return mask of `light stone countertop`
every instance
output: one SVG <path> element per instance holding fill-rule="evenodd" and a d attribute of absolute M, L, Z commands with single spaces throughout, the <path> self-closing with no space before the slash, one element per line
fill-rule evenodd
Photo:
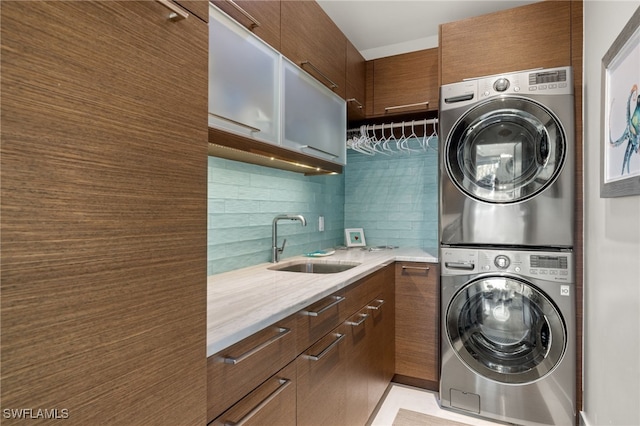
<path fill-rule="evenodd" d="M 437 262 L 437 250 L 426 251 L 418 248 L 409 248 L 389 249 L 378 251 L 367 251 L 360 248 L 351 248 L 347 250 L 337 250 L 333 256 L 314 258 L 299 256 L 283 259 L 279 264 L 283 265 L 293 261 L 308 260 L 315 262 L 357 262 L 362 264 L 343 272 L 330 274 L 311 274 L 268 270 L 275 264 L 266 263 L 210 276 L 207 281 L 207 357 L 212 355 L 265 328 L 315 302 L 395 261 Z"/>

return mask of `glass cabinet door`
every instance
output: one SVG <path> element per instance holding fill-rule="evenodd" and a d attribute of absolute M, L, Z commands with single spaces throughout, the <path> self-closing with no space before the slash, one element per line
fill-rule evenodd
<path fill-rule="evenodd" d="M 346 165 L 346 102 L 299 68 L 283 58 L 283 83 L 284 87 L 283 102 L 284 132 L 282 145 L 287 148 L 335 163 Z"/>
<path fill-rule="evenodd" d="M 280 74 L 279 70 L 280 54 L 218 9 L 210 4 L 209 14 L 209 126 L 260 141 L 275 144 L 279 144 L 279 110 Z"/>

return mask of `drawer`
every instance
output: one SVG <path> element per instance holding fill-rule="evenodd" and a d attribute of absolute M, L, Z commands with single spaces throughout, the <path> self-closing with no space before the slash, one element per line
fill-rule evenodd
<path fill-rule="evenodd" d="M 207 363 L 207 417 L 210 422 L 252 391 L 294 359 L 299 353 L 296 349 L 296 316 L 291 316 L 270 327 L 264 329 L 228 348 L 208 358 Z"/>
<path fill-rule="evenodd" d="M 293 362 L 270 378 L 210 424 L 214 426 L 240 425 L 247 426 L 277 425 L 282 426 L 296 426 L 296 366 Z"/>
<path fill-rule="evenodd" d="M 328 296 L 300 311 L 297 315 L 297 354 L 302 352 L 344 321 L 351 313 L 348 309 L 349 304 L 344 289 Z"/>
<path fill-rule="evenodd" d="M 354 284 L 348 287 L 346 293 L 346 309 L 349 315 L 359 310 L 373 299 L 381 297 L 385 283 L 385 269 L 381 269 L 366 277 Z"/>

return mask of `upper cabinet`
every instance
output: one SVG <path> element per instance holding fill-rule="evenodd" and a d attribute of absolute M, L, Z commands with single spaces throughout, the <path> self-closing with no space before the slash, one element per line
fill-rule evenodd
<path fill-rule="evenodd" d="M 209 21 L 209 125 L 250 139 L 275 144 L 279 143 L 279 128 L 280 54 L 251 34 L 211 5 Z"/>
<path fill-rule="evenodd" d="M 239 23 L 247 28 L 264 41 L 277 50 L 280 50 L 281 28 L 281 10 L 280 1 L 264 0 L 253 1 L 237 0 L 214 0 L 211 2 L 218 7 Z"/>
<path fill-rule="evenodd" d="M 366 72 L 366 62 L 364 58 L 355 47 L 347 40 L 346 61 L 346 88 L 347 116 L 349 121 L 360 120 L 365 119 Z"/>
<path fill-rule="evenodd" d="M 299 1 L 281 1 L 281 52 L 294 63 L 306 71 L 343 98 L 346 94 L 346 81 L 345 74 L 347 43 L 347 39 L 335 24 L 315 1 Z"/>
<path fill-rule="evenodd" d="M 346 164 L 346 108 L 345 101 L 329 91 L 301 69 L 285 59 L 283 63 L 284 82 L 283 103 L 283 135 L 282 142 L 283 146 L 309 156 L 316 157 L 343 165 Z"/>
<path fill-rule="evenodd" d="M 441 74 L 441 84 L 447 84 L 481 76 L 542 67 L 546 68 L 571 65 L 571 2 L 559 1 L 544 1 L 529 5 L 446 24 L 440 25 Z"/>
<path fill-rule="evenodd" d="M 439 102 L 438 67 L 438 49 L 434 48 L 376 59 L 367 63 L 367 111 L 369 116 L 377 117 L 420 112 L 437 111 Z"/>

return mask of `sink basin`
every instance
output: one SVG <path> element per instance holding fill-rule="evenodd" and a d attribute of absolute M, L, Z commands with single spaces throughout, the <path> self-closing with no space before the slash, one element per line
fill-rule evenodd
<path fill-rule="evenodd" d="M 268 268 L 269 270 L 318 274 L 326 274 L 337 273 L 345 271 L 360 265 L 360 263 L 350 262 L 326 262 L 298 261 L 287 263 L 276 265 Z"/>

